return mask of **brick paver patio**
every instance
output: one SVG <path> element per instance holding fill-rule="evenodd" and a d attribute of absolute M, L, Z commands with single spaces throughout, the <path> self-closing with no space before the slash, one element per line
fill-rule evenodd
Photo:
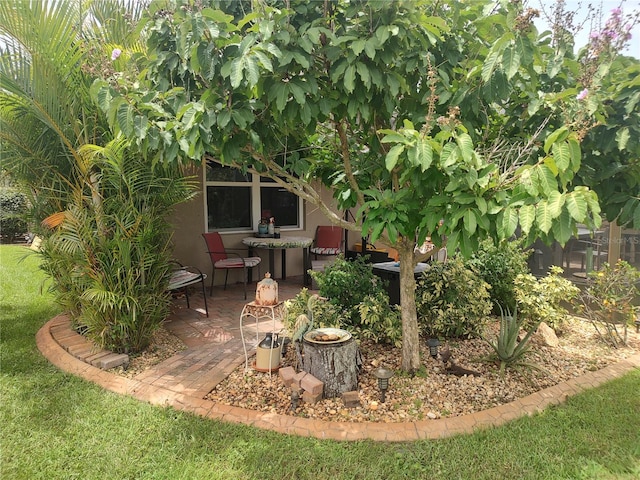
<path fill-rule="evenodd" d="M 152 403 L 191 412 L 204 417 L 237 423 L 242 423 L 283 433 L 339 440 L 353 440 L 406 441 L 441 438 L 457 434 L 470 433 L 477 429 L 501 425 L 514 419 L 539 412 L 549 406 L 563 402 L 567 397 L 621 376 L 632 369 L 640 367 L 640 353 L 603 369 L 562 383 L 510 403 L 476 413 L 458 417 L 400 423 L 347 423 L 323 421 L 255 411 L 212 403 L 203 397 L 246 360 L 239 330 L 239 316 L 245 303 L 241 289 L 232 286 L 225 290 L 215 287 L 213 297 L 209 297 L 209 318 L 205 318 L 202 297 L 195 293 L 189 296 L 193 310 L 182 305 L 183 299 L 176 302 L 176 309 L 164 326 L 187 345 L 187 349 L 129 379 L 111 373 L 91 364 L 90 359 L 98 366 L 98 360 L 109 361 L 110 352 L 98 351 L 70 328 L 68 317 L 60 315 L 47 322 L 37 334 L 37 345 L 44 356 L 58 368 L 91 381 L 106 389 Z M 302 287 L 302 279 L 293 277 L 279 283 L 280 298 L 284 300 L 295 296 Z M 253 352 L 256 341 L 255 324 L 245 324 L 245 336 L 248 351 Z M 258 324 L 258 337 L 273 328 L 270 320 Z"/>

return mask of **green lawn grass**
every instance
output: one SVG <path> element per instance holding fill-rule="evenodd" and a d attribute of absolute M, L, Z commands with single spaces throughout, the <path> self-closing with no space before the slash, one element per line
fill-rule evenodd
<path fill-rule="evenodd" d="M 570 399 L 566 404 L 498 428 L 444 440 L 394 444 L 363 442 L 345 443 L 287 436 L 238 425 L 231 425 L 156 406 L 105 391 L 92 384 L 57 370 L 42 357 L 35 345 L 36 331 L 59 311 L 49 294 L 41 292 L 44 280 L 35 255 L 19 261 L 28 250 L 22 246 L 0 246 L 0 388 L 1 462 L 0 479 L 430 479 L 640 479 L 640 371 L 636 370 L 615 381 Z"/>

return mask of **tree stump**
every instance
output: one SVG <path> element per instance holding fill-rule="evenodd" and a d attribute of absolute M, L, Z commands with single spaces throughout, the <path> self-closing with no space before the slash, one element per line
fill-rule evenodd
<path fill-rule="evenodd" d="M 351 338 L 345 342 L 324 344 L 304 340 L 304 349 L 303 370 L 324 383 L 323 398 L 335 398 L 345 392 L 357 390 L 358 378 L 358 348 L 355 339 Z"/>

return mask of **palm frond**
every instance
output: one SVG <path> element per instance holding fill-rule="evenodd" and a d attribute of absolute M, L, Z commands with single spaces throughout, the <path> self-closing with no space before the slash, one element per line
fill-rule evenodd
<path fill-rule="evenodd" d="M 109 44 L 120 45 L 130 47 L 141 43 L 141 39 L 137 25 L 144 12 L 148 6 L 149 2 L 144 0 L 129 1 L 123 0 L 91 0 L 89 7 L 89 11 L 87 17 L 87 25 L 92 36 L 104 44 Z"/>

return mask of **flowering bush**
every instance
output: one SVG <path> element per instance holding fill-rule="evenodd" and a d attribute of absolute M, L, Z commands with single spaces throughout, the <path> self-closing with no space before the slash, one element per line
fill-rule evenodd
<path fill-rule="evenodd" d="M 597 126 L 592 117 L 597 108 L 598 98 L 608 94 L 601 83 L 604 65 L 614 60 L 629 45 L 631 38 L 631 30 L 639 20 L 640 13 L 636 10 L 629 14 L 625 15 L 621 8 L 614 8 L 610 13 L 609 17 L 603 25 L 598 22 L 593 23 L 588 43 L 581 51 L 579 56 L 580 72 L 576 86 L 578 92 L 575 97 L 576 102 L 568 104 L 564 113 L 564 118 L 567 123 L 573 125 L 581 139 L 585 137 L 588 131 Z M 564 26 L 570 29 L 570 24 Z M 564 2 L 556 2 L 560 5 Z"/>
<path fill-rule="evenodd" d="M 578 95 L 576 96 L 577 100 L 583 100 L 587 98 L 589 92 L 587 88 L 586 88 L 581 91 L 580 91 Z"/>
<path fill-rule="evenodd" d="M 601 270 L 589 273 L 592 283 L 588 289 L 591 295 L 601 303 L 603 309 L 610 312 L 617 312 L 626 316 L 628 321 L 635 319 L 636 307 L 632 303 L 638 293 L 637 284 L 640 279 L 640 272 L 624 260 L 619 260 L 613 268 L 606 262 Z"/>
<path fill-rule="evenodd" d="M 613 8 L 610 13 L 611 15 L 603 27 L 600 31 L 592 31 L 590 35 L 589 47 L 591 56 L 597 56 L 604 53 L 619 52 L 627 45 L 632 36 L 631 31 L 634 24 L 637 20 L 633 15 L 625 17 L 621 8 Z"/>
<path fill-rule="evenodd" d="M 539 279 L 530 274 L 519 274 L 515 280 L 515 292 L 518 308 L 526 326 L 539 325 L 542 320 L 557 332 L 562 331 L 562 326 L 568 314 L 567 310 L 561 306 L 563 301 L 569 302 L 578 295 L 579 289 L 569 280 L 562 277 L 563 269 L 557 266 L 552 266 L 548 275 Z"/>
<path fill-rule="evenodd" d="M 626 326 L 634 320 L 638 308 L 633 303 L 638 294 L 637 284 L 640 280 L 640 272 L 624 260 L 618 260 L 614 267 L 605 262 L 602 269 L 589 273 L 590 284 L 583 294 L 581 310 L 585 313 L 603 339 L 614 346 L 626 343 Z M 623 334 L 618 331 L 618 327 L 622 328 Z"/>

